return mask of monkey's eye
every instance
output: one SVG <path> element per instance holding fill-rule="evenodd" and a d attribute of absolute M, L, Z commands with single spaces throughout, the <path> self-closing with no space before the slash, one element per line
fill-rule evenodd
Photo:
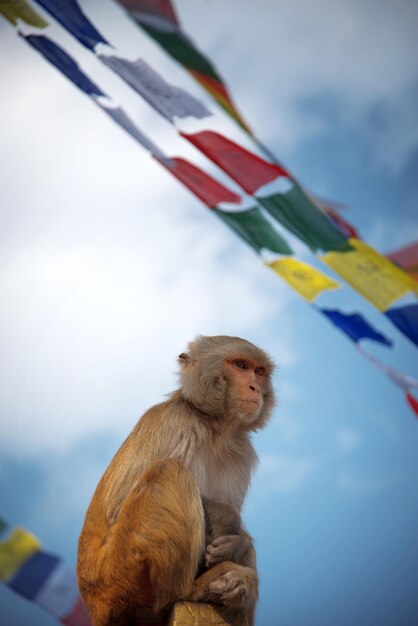
<path fill-rule="evenodd" d="M 238 367 L 238 368 L 243 370 L 247 369 L 247 365 L 245 361 L 240 359 L 238 359 L 233 361 L 234 365 Z"/>
<path fill-rule="evenodd" d="M 259 367 L 255 368 L 255 374 L 260 376 L 264 376 L 266 375 L 266 371 L 264 367 Z"/>

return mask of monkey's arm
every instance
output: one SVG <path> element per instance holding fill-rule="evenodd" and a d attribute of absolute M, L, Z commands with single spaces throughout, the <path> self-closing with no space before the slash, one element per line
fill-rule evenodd
<path fill-rule="evenodd" d="M 209 568 L 223 561 L 231 561 L 235 563 L 256 569 L 256 561 L 255 552 L 251 536 L 247 533 L 243 526 L 239 512 L 233 507 L 229 505 L 204 498 L 202 498 L 205 515 L 206 531 L 206 542 L 205 565 Z"/>
<path fill-rule="evenodd" d="M 253 626 L 255 606 L 258 595 L 258 578 L 256 568 L 256 555 L 251 538 L 242 526 L 240 514 L 233 506 L 211 500 L 207 498 L 202 498 L 205 520 L 205 543 L 206 547 L 205 560 L 206 571 L 195 580 L 190 599 L 197 601 L 209 601 L 223 605 L 230 616 L 231 622 L 234 626 Z"/>

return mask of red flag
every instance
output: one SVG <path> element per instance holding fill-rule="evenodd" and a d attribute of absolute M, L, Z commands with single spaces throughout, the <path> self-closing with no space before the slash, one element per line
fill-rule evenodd
<path fill-rule="evenodd" d="M 386 257 L 390 259 L 407 272 L 414 278 L 414 280 L 418 281 L 418 242 L 414 242 L 414 243 L 387 254 L 386 253 Z"/>
<path fill-rule="evenodd" d="M 413 396 L 410 393 L 406 392 L 405 395 L 407 401 L 410 406 L 418 418 L 418 400 Z"/>
<path fill-rule="evenodd" d="M 214 207 L 223 202 L 227 202 L 237 204 L 241 203 L 241 197 L 230 190 L 191 163 L 181 158 L 171 157 L 168 161 L 156 159 L 165 167 L 193 193 L 205 204 L 210 208 Z"/>
<path fill-rule="evenodd" d="M 69 614 L 62 618 L 60 618 L 60 622 L 66 626 L 91 626 L 91 622 L 83 603 L 80 597 L 76 603 L 71 610 Z"/>
<path fill-rule="evenodd" d="M 230 140 L 217 133 L 210 131 L 205 131 L 192 134 L 181 133 L 182 136 L 188 140 L 222 169 L 248 193 L 253 194 L 257 189 L 281 176 L 289 177 L 289 174 L 277 164 L 273 164 L 263 159 Z"/>
<path fill-rule="evenodd" d="M 170 0 L 118 0 L 120 4 L 126 8 L 130 12 L 143 14 L 163 18 L 175 25 L 178 25 L 178 20 Z"/>

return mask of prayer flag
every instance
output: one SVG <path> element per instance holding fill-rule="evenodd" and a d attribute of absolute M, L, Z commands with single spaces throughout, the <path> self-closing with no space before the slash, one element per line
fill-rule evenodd
<path fill-rule="evenodd" d="M 6 581 L 12 577 L 28 558 L 40 549 L 40 543 L 36 537 L 27 531 L 21 528 L 14 528 L 7 539 L 0 541 L 0 580 Z"/>
<path fill-rule="evenodd" d="M 418 242 L 414 242 L 414 243 L 387 254 L 385 256 L 391 260 L 409 274 L 410 274 L 415 281 L 418 281 Z"/>
<path fill-rule="evenodd" d="M 406 392 L 405 395 L 407 401 L 410 406 L 418 418 L 418 400 L 413 396 L 409 393 Z"/>
<path fill-rule="evenodd" d="M 270 267 L 299 293 L 303 297 L 309 301 L 313 301 L 318 295 L 327 290 L 339 288 L 339 283 L 330 278 L 315 268 L 305 263 L 291 257 L 289 258 L 281 259 L 266 263 Z"/>
<path fill-rule="evenodd" d="M 274 218 L 308 245 L 314 251 L 320 249 L 325 251 L 347 249 L 353 249 L 347 243 L 347 239 L 340 230 L 331 221 L 309 198 L 299 185 L 295 184 L 290 190 L 284 193 L 278 193 L 265 197 L 257 196 L 257 199 Z"/>
<path fill-rule="evenodd" d="M 165 167 L 208 207 L 212 208 L 223 202 L 238 204 L 241 202 L 241 197 L 230 190 L 197 167 L 184 159 L 175 157 L 171 157 L 168 159 L 158 159 L 161 164 Z"/>
<path fill-rule="evenodd" d="M 292 251 L 285 240 L 281 236 L 264 217 L 258 207 L 254 207 L 249 209 L 241 211 L 226 211 L 214 208 L 213 211 L 225 222 L 258 253 L 264 248 L 280 254 L 291 255 Z"/>
<path fill-rule="evenodd" d="M 411 304 L 400 307 L 389 309 L 384 313 L 400 331 L 418 346 L 418 304 Z"/>
<path fill-rule="evenodd" d="M 139 130 L 123 109 L 119 107 L 115 107 L 113 103 L 99 87 L 93 83 L 87 75 L 80 69 L 78 65 L 65 51 L 52 41 L 43 36 L 27 35 L 21 35 L 30 45 L 36 49 L 63 74 L 86 94 L 91 97 L 100 109 L 110 117 L 130 135 L 147 150 L 157 157 L 162 160 L 166 158 L 160 149 L 145 135 Z"/>
<path fill-rule="evenodd" d="M 324 211 L 331 220 L 339 229 L 345 237 L 349 238 L 351 237 L 355 238 L 359 238 L 359 234 L 356 228 L 349 222 L 336 210 L 330 207 L 326 206 L 322 207 Z"/>
<path fill-rule="evenodd" d="M 100 34 L 82 11 L 75 0 L 35 0 L 83 45 L 89 49 L 93 50 L 98 43 L 108 44 L 107 40 Z"/>
<path fill-rule="evenodd" d="M 0 534 L 6 530 L 9 531 L 6 539 L 0 540 L 0 579 L 12 590 L 36 604 L 67 626 L 91 626 L 90 620 L 80 597 L 75 571 L 69 567 L 58 557 L 40 550 L 40 541 L 25 529 L 15 527 L 10 533 L 8 524 L 0 518 Z"/>
<path fill-rule="evenodd" d="M 8 531 L 9 530 L 9 526 L 6 521 L 2 518 L 0 518 L 0 538 L 5 535 Z"/>
<path fill-rule="evenodd" d="M 407 292 L 415 287 L 414 281 L 404 272 L 397 268 L 394 264 L 365 243 L 354 238 L 348 240 L 353 250 L 337 252 L 330 252 L 321 258 L 322 260 L 363 296 L 380 310 L 385 311 L 394 302 Z"/>
<path fill-rule="evenodd" d="M 236 108 L 222 80 L 209 60 L 199 52 L 195 45 L 181 29 L 173 8 L 169 0 L 118 0 L 136 22 L 141 27 L 178 62 L 185 67 L 202 86 L 235 121 L 248 133 L 252 135 L 250 129 Z"/>
<path fill-rule="evenodd" d="M 69 614 L 72 610 L 79 598 L 79 594 L 75 571 L 61 561 L 54 569 L 34 599 L 35 603 L 49 613 L 60 620 Z"/>
<path fill-rule="evenodd" d="M 328 216 L 334 225 L 338 227 L 343 234 L 348 238 L 351 237 L 360 238 L 359 234 L 356 228 L 342 216 L 340 210 L 345 208 L 343 204 L 315 195 L 306 192 L 309 198 L 311 198 L 316 205 Z"/>
<path fill-rule="evenodd" d="M 45 28 L 48 24 L 29 4 L 26 0 L 0 0 L 0 13 L 11 23 L 16 26 L 19 20 L 21 20 L 27 24 L 40 28 Z"/>
<path fill-rule="evenodd" d="M 360 344 L 357 344 L 357 350 L 366 358 L 372 363 L 379 369 L 385 373 L 395 384 L 407 392 L 411 389 L 418 389 L 418 380 L 415 379 L 393 368 L 382 363 L 363 349 Z"/>
<path fill-rule="evenodd" d="M 357 348 L 359 352 L 379 369 L 385 373 L 392 381 L 395 384 L 403 390 L 406 399 L 410 407 L 418 417 L 418 400 L 409 392 L 413 388 L 418 389 L 418 381 L 409 376 L 402 373 L 397 370 L 382 363 L 377 359 L 368 353 L 357 343 Z"/>
<path fill-rule="evenodd" d="M 139 25 L 171 56 L 182 65 L 200 82 L 200 76 L 211 79 L 220 88 L 222 88 L 222 84 L 218 75 L 209 60 L 199 53 L 192 43 L 190 39 L 182 32 L 178 26 L 172 23 L 168 24 L 162 20 L 145 18 L 139 13 L 135 12 L 131 12 L 132 16 Z"/>
<path fill-rule="evenodd" d="M 193 134 L 179 133 L 185 138 L 193 144 L 211 160 L 223 170 L 249 194 L 253 194 L 257 189 L 281 176 L 288 177 L 288 173 L 280 166 L 267 161 L 223 136 L 215 132 L 209 131 L 205 131 Z"/>
<path fill-rule="evenodd" d="M 163 23 L 175 25 L 179 25 L 177 17 L 174 8 L 171 3 L 171 0 L 122 0 L 118 2 L 130 12 L 136 12 L 145 19 L 145 16 L 159 20 Z"/>
<path fill-rule="evenodd" d="M 138 93 L 154 108 L 168 120 L 173 121 L 174 117 L 184 118 L 190 116 L 197 118 L 203 118 L 211 115 L 207 108 L 199 101 L 182 89 L 168 83 L 143 60 L 131 61 L 114 56 L 98 55 L 101 61 L 116 73 Z"/>
<path fill-rule="evenodd" d="M 105 95 L 98 86 L 93 83 L 80 69 L 77 63 L 59 46 L 45 36 L 31 35 L 21 35 L 29 44 L 39 52 L 52 64 L 72 82 L 80 89 L 88 95 L 92 96 L 94 95 L 101 96 Z"/>
<path fill-rule="evenodd" d="M 392 341 L 379 332 L 374 329 L 362 315 L 358 313 L 348 314 L 343 313 L 335 309 L 328 309 L 318 308 L 332 323 L 338 327 L 351 339 L 355 342 L 357 342 L 363 339 L 370 339 L 387 346 L 392 346 Z"/>
<path fill-rule="evenodd" d="M 59 559 L 56 556 L 40 551 L 34 554 L 30 557 L 7 583 L 9 587 L 19 594 L 30 600 L 34 599 L 59 563 Z"/>
<path fill-rule="evenodd" d="M 139 129 L 121 107 L 113 107 L 111 100 L 107 102 L 103 100 L 101 101 L 94 99 L 95 103 L 99 106 L 101 110 L 105 113 L 117 124 L 122 128 L 136 141 L 152 154 L 160 159 L 164 159 L 166 158 L 160 149 L 145 135 Z"/>
<path fill-rule="evenodd" d="M 88 615 L 80 596 L 71 610 L 67 615 L 60 619 L 60 622 L 66 626 L 91 626 L 91 622 Z"/>

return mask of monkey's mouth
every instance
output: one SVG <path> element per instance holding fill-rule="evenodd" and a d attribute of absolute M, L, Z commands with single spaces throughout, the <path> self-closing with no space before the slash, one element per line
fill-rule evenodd
<path fill-rule="evenodd" d="M 242 399 L 237 399 L 242 402 L 253 403 L 257 405 L 257 406 L 261 403 L 257 400 L 252 399 L 248 399 L 240 398 Z"/>

